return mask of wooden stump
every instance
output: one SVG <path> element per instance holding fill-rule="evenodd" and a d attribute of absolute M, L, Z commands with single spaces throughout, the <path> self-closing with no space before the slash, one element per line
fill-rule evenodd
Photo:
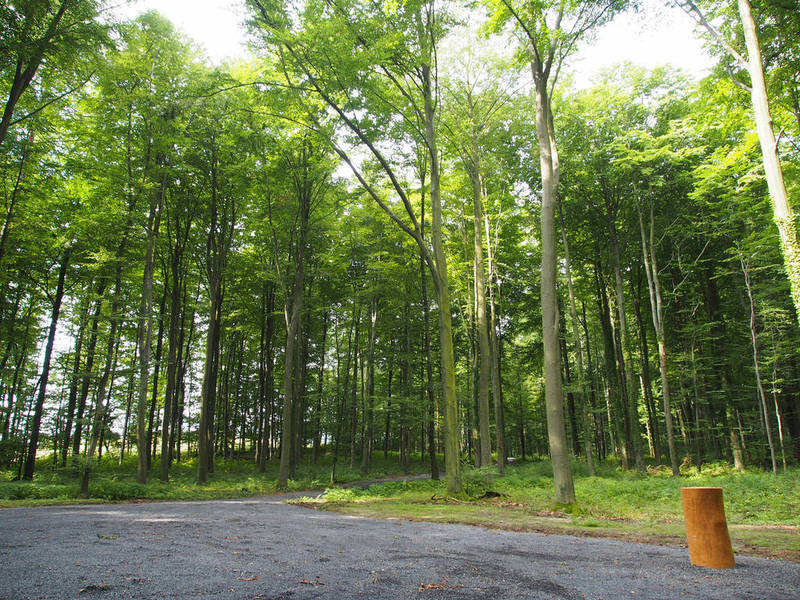
<path fill-rule="evenodd" d="M 681 493 L 690 559 L 692 565 L 721 569 L 734 567 L 735 563 L 724 511 L 722 488 L 712 487 L 690 487 L 681 489 Z"/>

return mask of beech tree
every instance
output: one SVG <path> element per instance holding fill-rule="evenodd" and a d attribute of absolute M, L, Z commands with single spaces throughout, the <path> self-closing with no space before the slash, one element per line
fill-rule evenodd
<path fill-rule="evenodd" d="M 335 151 L 347 163 L 362 186 L 396 224 L 416 241 L 432 274 L 439 307 L 441 371 L 444 400 L 446 469 L 449 493 L 461 492 L 457 426 L 458 422 L 447 262 L 442 239 L 442 217 L 437 123 L 438 93 L 435 48 L 444 30 L 435 2 L 408 2 L 391 8 L 378 3 L 325 5 L 309 1 L 302 12 L 304 30 L 295 35 L 289 28 L 290 20 L 284 8 L 253 0 L 251 4 L 256 11 L 255 25 L 264 29 L 269 40 L 282 50 L 293 71 L 289 84 L 302 87 L 328 105 L 342 124 L 378 163 L 400 199 L 405 221 L 386 200 L 381 192 L 368 182 L 343 145 L 333 141 Z M 432 213 L 432 252 L 423 238 L 420 223 L 397 165 L 393 165 L 381 148 L 381 142 L 394 138 L 417 138 L 426 147 L 430 168 L 430 190 Z M 382 117 L 375 122 L 362 118 L 360 113 L 365 110 Z M 407 130 L 397 131 L 391 117 L 401 119 Z"/>
<path fill-rule="evenodd" d="M 745 49 L 738 49 L 740 41 L 727 38 L 711 24 L 710 18 L 703 10 L 705 4 L 688 0 L 675 0 L 728 56 L 733 59 L 736 66 L 748 74 L 750 85 L 740 82 L 732 72 L 730 77 L 749 92 L 762 156 L 764 172 L 772 204 L 774 220 L 778 228 L 785 265 L 797 317 L 800 323 L 800 246 L 793 208 L 788 197 L 779 155 L 779 146 L 775 135 L 766 84 L 763 61 L 756 23 L 749 0 L 737 0 L 736 5 Z M 710 2 L 709 7 L 713 14 L 718 14 L 726 8 L 727 2 Z"/>
<path fill-rule="evenodd" d="M 536 128 L 541 170 L 541 224 L 542 266 L 541 297 L 547 407 L 548 432 L 555 479 L 556 501 L 567 504 L 574 502 L 575 496 L 568 456 L 562 404 L 561 373 L 558 343 L 558 313 L 556 295 L 556 247 L 555 218 L 556 196 L 560 174 L 560 165 L 555 141 L 554 118 L 552 110 L 552 95 L 564 61 L 575 50 L 577 43 L 595 28 L 608 21 L 624 7 L 625 3 L 615 0 L 599 2 L 545 1 L 518 4 L 508 0 L 490 3 L 493 20 L 499 24 L 511 22 L 521 45 L 527 53 L 533 78 L 536 115 Z"/>

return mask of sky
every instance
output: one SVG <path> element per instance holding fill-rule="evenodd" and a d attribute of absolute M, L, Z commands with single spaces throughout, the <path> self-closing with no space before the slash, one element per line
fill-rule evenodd
<path fill-rule="evenodd" d="M 651 3 L 661 7 L 656 15 L 623 15 L 599 31 L 594 41 L 582 48 L 570 62 L 577 87 L 585 87 L 590 84 L 593 75 L 604 68 L 627 60 L 648 68 L 668 63 L 685 70 L 696 77 L 705 75 L 714 62 L 705 52 L 700 41 L 694 34 L 691 20 L 677 8 L 666 9 L 663 1 Z M 207 56 L 215 65 L 227 58 L 247 58 L 246 35 L 242 24 L 245 15 L 244 0 L 134 0 L 131 4 L 118 8 L 119 16 L 131 17 L 150 9 L 158 10 L 204 49 Z"/>

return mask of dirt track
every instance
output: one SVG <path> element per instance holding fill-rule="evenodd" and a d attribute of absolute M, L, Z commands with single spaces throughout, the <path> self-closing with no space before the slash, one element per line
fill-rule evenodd
<path fill-rule="evenodd" d="M 690 566 L 686 550 L 607 540 L 497 531 L 465 526 L 370 520 L 283 504 L 284 496 L 240 500 L 7 509 L 0 511 L 0 600 L 83 598 L 227 598 L 248 600 L 338 598 L 402 599 L 407 598 L 603 599 L 634 598 L 774 599 L 797 600 L 800 596 L 800 564 L 738 556 L 735 570 L 716 571 Z"/>

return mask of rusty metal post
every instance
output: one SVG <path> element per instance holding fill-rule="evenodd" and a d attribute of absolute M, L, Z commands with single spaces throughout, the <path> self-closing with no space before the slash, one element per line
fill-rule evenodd
<path fill-rule="evenodd" d="M 717 569 L 732 568 L 735 564 L 724 510 L 722 489 L 714 487 L 690 487 L 681 489 L 681 493 L 690 560 L 693 565 Z"/>

